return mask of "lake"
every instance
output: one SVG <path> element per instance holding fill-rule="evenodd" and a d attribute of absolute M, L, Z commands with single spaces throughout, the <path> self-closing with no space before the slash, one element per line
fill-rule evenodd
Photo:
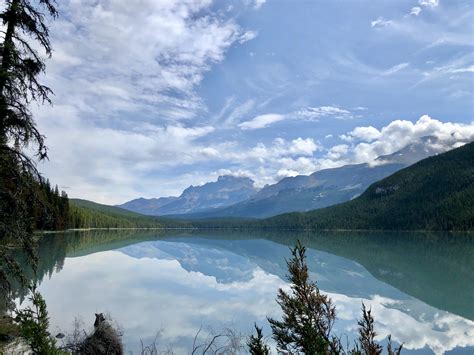
<path fill-rule="evenodd" d="M 280 310 L 275 300 L 278 288 L 287 288 L 285 258 L 290 257 L 289 248 L 298 239 L 308 248 L 307 259 L 312 278 L 335 302 L 337 314 L 335 332 L 351 343 L 356 334 L 362 301 L 373 310 L 379 341 L 385 345 L 389 333 L 395 342 L 404 344 L 404 353 L 437 354 L 474 354 L 474 234 L 465 234 L 349 232 L 332 233 L 188 231 L 93 231 L 46 235 L 40 243 L 39 289 L 47 301 L 52 333 L 72 331 L 74 318 L 79 319 L 86 328 L 91 329 L 95 313 L 108 313 L 122 329 L 127 352 L 139 353 L 141 339 L 145 345 L 155 341 L 160 350 L 173 349 L 176 354 L 188 353 L 197 332 L 201 328 L 198 340 L 230 328 L 236 334 L 252 334 L 254 323 L 263 327 L 267 339 L 271 344 L 271 335 L 266 316 L 279 318 Z"/>

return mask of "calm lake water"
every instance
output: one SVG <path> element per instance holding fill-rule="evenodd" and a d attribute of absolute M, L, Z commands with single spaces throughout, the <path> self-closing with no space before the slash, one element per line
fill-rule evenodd
<path fill-rule="evenodd" d="M 197 330 L 202 327 L 201 336 L 230 327 L 246 336 L 251 333 L 254 322 L 264 327 L 264 334 L 272 341 L 266 316 L 279 317 L 281 311 L 275 301 L 278 288 L 287 287 L 285 258 L 289 257 L 289 247 L 299 238 L 308 248 L 307 256 L 312 279 L 316 280 L 322 291 L 330 295 L 338 310 L 335 332 L 351 342 L 355 335 L 362 301 L 373 309 L 379 340 L 385 344 L 389 333 L 395 342 L 404 344 L 405 353 L 436 354 L 474 354 L 474 235 L 465 234 L 367 233 L 291 233 L 263 232 L 131 231 L 109 231 L 72 232 L 46 236 L 41 243 L 40 289 L 48 304 L 52 332 L 71 332 L 74 317 L 81 319 L 86 328 L 91 328 L 96 312 L 109 313 L 122 329 L 126 351 L 137 353 L 142 339 L 145 344 L 152 342 L 159 332 L 158 345 L 162 351 L 171 347 L 178 354 L 187 354 Z"/>

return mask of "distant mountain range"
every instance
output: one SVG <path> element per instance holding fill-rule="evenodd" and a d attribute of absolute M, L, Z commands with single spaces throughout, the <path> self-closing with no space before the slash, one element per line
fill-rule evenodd
<path fill-rule="evenodd" d="M 160 209 L 170 203 L 178 199 L 178 197 L 161 197 L 159 198 L 152 198 L 148 199 L 144 198 L 140 198 L 129 201 L 123 204 L 116 206 L 122 208 L 123 208 L 128 210 L 146 215 L 159 216 L 157 215 L 163 214 Z"/>
<path fill-rule="evenodd" d="M 289 213 L 266 219 L 254 224 L 261 228 L 292 229 L 344 229 L 399 230 L 474 230 L 474 141 L 454 150 L 425 159 L 411 166 L 401 170 L 380 181 L 373 184 L 358 198 L 341 204 L 305 213 Z"/>
<path fill-rule="evenodd" d="M 201 186 L 187 188 L 179 197 L 172 197 L 147 199 L 141 198 L 127 202 L 118 206 L 132 211 L 148 215 L 159 216 L 167 215 L 175 218 L 194 219 L 230 217 L 235 218 L 265 218 L 288 212 L 313 210 L 348 201 L 360 195 L 369 185 L 386 177 L 401 169 L 429 156 L 436 154 L 440 151 L 433 148 L 436 137 L 424 137 L 418 143 L 410 144 L 401 150 L 389 155 L 381 156 L 370 164 L 362 164 L 348 165 L 337 168 L 320 170 L 308 176 L 304 175 L 284 178 L 275 184 L 266 186 L 258 192 L 254 187 L 252 180 L 244 177 L 222 176 L 215 182 L 208 183 Z"/>
<path fill-rule="evenodd" d="M 194 213 L 206 210 L 226 207 L 248 199 L 257 193 L 253 180 L 247 177 L 238 177 L 227 175 L 229 176 L 220 176 L 216 182 L 210 182 L 200 186 L 191 186 L 184 190 L 182 194 L 178 197 L 172 197 L 153 199 L 147 199 L 141 198 L 130 201 L 118 206 L 132 211 L 148 215 L 162 216 L 163 215 L 172 215 Z"/>
<path fill-rule="evenodd" d="M 83 200 L 70 200 L 72 228 L 155 227 L 188 228 L 232 228 L 263 230 L 337 230 L 341 229 L 354 230 L 436 230 L 452 231 L 457 230 L 474 231 L 474 142 L 448 152 L 424 159 L 385 178 L 372 184 L 357 198 L 332 206 L 308 212 L 297 212 L 282 214 L 274 217 L 262 219 L 211 218 L 199 220 L 194 219 L 182 220 L 148 216 L 131 212 L 118 207 L 106 206 Z"/>

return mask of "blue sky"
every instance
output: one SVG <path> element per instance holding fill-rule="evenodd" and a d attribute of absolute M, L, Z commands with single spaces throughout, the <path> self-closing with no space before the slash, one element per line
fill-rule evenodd
<path fill-rule="evenodd" d="M 253 178 L 258 186 L 277 181 L 283 177 L 351 163 L 370 162 L 379 155 L 389 154 L 426 135 L 438 136 L 440 151 L 474 139 L 474 7 L 472 2 L 455 0 L 351 1 L 244 0 L 238 1 L 144 1 L 66 0 L 59 3 L 60 18 L 50 25 L 55 52 L 48 62 L 45 80 L 55 91 L 54 106 L 35 108 L 39 126 L 47 138 L 51 159 L 39 166 L 43 173 L 73 196 L 108 203 L 119 203 L 138 196 L 153 197 L 179 194 L 185 187 L 211 181 L 223 174 L 245 175 Z"/>

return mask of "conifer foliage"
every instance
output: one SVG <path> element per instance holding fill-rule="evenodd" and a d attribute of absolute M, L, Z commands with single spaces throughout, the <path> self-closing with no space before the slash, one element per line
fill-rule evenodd
<path fill-rule="evenodd" d="M 21 279 L 20 269 L 11 255 L 11 249 L 21 246 L 29 256 L 34 265 L 34 253 L 32 232 L 35 227 L 35 211 L 51 203 L 40 198 L 49 191 L 38 172 L 32 159 L 26 152 L 26 148 L 33 149 L 39 161 L 47 157 L 43 136 L 38 130 L 29 108 L 30 102 L 49 103 L 52 91 L 38 81 L 38 77 L 45 69 L 44 60 L 35 48 L 40 48 L 49 57 L 52 51 L 45 17 L 57 17 L 57 11 L 53 0 L 6 0 L 0 16 L 3 26 L 0 47 L 1 64 L 0 69 L 0 281 L 2 286 L 8 286 L 8 276 L 12 275 Z"/>
<path fill-rule="evenodd" d="M 341 339 L 333 334 L 333 326 L 336 319 L 336 309 L 329 297 L 321 293 L 316 283 L 309 279 L 309 272 L 306 260 L 306 248 L 298 241 L 291 251 L 293 257 L 287 262 L 288 270 L 288 279 L 291 284 L 291 293 L 280 289 L 277 296 L 277 302 L 282 310 L 282 320 L 268 319 L 272 329 L 273 338 L 276 342 L 278 353 L 287 354 L 337 354 L 360 355 L 377 355 L 382 354 L 383 347 L 376 342 L 375 323 L 371 309 L 367 309 L 364 303 L 362 303 L 362 318 L 358 321 L 359 331 L 359 336 L 353 347 L 343 346 Z M 248 348 L 264 345 L 261 329 L 257 328 L 257 337 L 253 336 L 249 339 Z M 402 345 L 393 350 L 390 335 L 386 351 L 391 355 L 399 355 L 402 349 Z M 252 354 L 261 354 L 257 352 Z"/>
<path fill-rule="evenodd" d="M 289 275 L 288 279 L 291 283 L 291 294 L 282 289 L 278 291 L 277 301 L 283 312 L 283 319 L 279 321 L 274 319 L 269 319 L 275 341 L 277 342 L 278 350 L 287 353 L 296 353 L 301 352 L 307 354 L 338 353 L 340 346 L 338 339 L 331 335 L 332 328 L 336 317 L 336 312 L 331 300 L 327 295 L 321 294 L 315 282 L 310 281 L 308 267 L 306 263 L 306 248 L 298 241 L 296 245 L 292 250 L 292 257 L 287 263 Z"/>
<path fill-rule="evenodd" d="M 248 340 L 247 343 L 248 349 L 250 354 L 253 355 L 269 355 L 270 353 L 270 349 L 268 345 L 266 345 L 265 340 L 264 342 L 262 328 L 257 326 L 256 323 L 254 326 L 256 331 L 256 335 L 251 335 Z"/>

